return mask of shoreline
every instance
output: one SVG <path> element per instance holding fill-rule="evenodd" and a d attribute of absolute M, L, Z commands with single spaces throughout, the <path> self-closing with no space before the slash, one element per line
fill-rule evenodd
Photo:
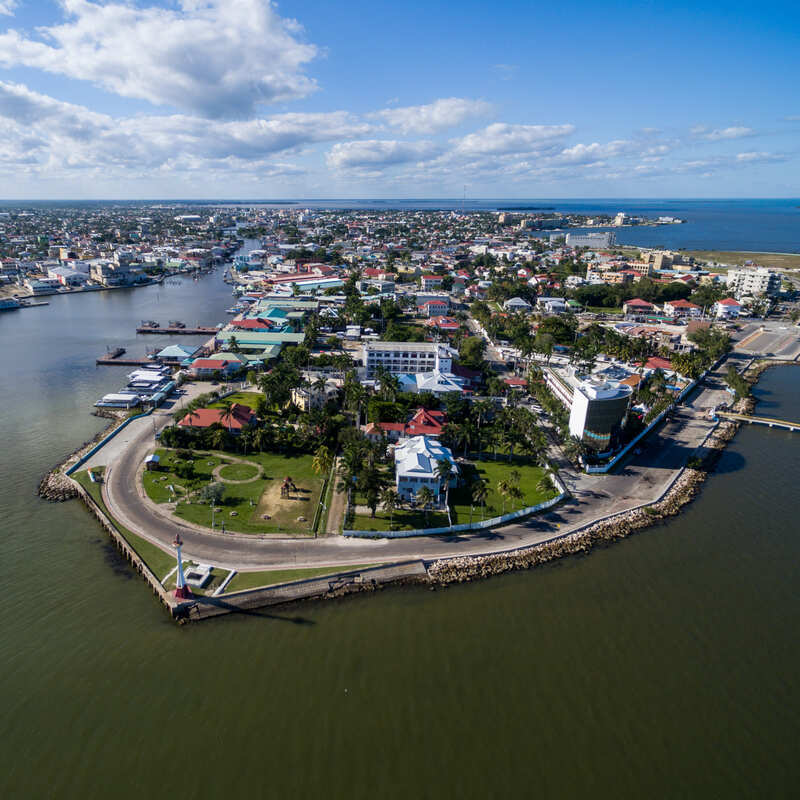
<path fill-rule="evenodd" d="M 431 590 L 523 569 L 530 569 L 563 557 L 589 552 L 594 547 L 630 536 L 679 513 L 682 508 L 698 496 L 703 484 L 727 445 L 734 437 L 742 422 L 721 421 L 696 449 L 702 452 L 700 465 L 680 467 L 661 496 L 634 508 L 614 513 L 587 523 L 583 527 L 536 544 L 501 552 L 390 562 L 356 572 L 346 569 L 318 578 L 271 585 L 213 597 L 200 596 L 190 601 L 162 602 L 177 621 L 199 620 L 228 613 L 251 613 L 253 609 L 308 600 L 332 599 L 394 585 L 428 585 Z M 63 491 L 62 481 L 70 484 L 71 495 L 47 499 L 68 499 L 80 496 L 93 516 L 98 514 L 75 482 L 64 474 L 65 467 L 124 420 L 118 419 L 76 450 L 43 479 L 40 489 L 49 478 L 56 481 L 55 494 Z M 798 362 L 761 359 L 751 362 L 743 374 L 752 387 L 764 372 L 773 366 L 798 365 Z M 757 401 L 751 396 L 738 401 L 735 407 L 739 412 L 752 413 Z M 130 544 L 115 542 L 123 550 L 133 550 Z M 414 570 L 401 569 L 413 563 Z M 113 541 L 118 537 L 109 531 Z"/>

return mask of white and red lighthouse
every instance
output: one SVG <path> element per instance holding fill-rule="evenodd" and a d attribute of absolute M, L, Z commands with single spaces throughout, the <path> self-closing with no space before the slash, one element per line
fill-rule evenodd
<path fill-rule="evenodd" d="M 184 573 L 182 559 L 182 541 L 178 533 L 173 542 L 173 546 L 176 548 L 177 554 L 176 588 L 174 592 L 175 599 L 189 599 L 194 596 L 190 588 L 186 583 Z"/>

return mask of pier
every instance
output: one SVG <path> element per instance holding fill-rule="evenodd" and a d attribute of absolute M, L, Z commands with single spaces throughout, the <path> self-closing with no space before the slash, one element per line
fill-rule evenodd
<path fill-rule="evenodd" d="M 114 357 L 106 355 L 96 359 L 96 365 L 101 366 L 116 366 L 137 367 L 159 365 L 154 360 L 146 358 L 134 359 L 136 358 L 124 358 Z"/>
<path fill-rule="evenodd" d="M 794 432 L 800 432 L 800 422 L 792 422 L 773 418 L 720 411 L 717 416 L 723 418 L 751 424 L 758 424 L 785 429 Z"/>
<path fill-rule="evenodd" d="M 136 328 L 136 334 L 185 335 L 193 335 L 195 336 L 216 334 L 219 330 L 215 327 L 195 327 L 193 328 L 185 327 L 141 326 Z"/>

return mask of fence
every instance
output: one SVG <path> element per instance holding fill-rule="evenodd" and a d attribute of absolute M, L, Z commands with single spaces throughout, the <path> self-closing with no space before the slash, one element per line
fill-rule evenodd
<path fill-rule="evenodd" d="M 360 538 L 408 538 L 418 536 L 429 536 L 464 532 L 492 528 L 550 508 L 563 500 L 567 495 L 566 489 L 562 482 L 554 475 L 550 475 L 559 492 L 557 496 L 537 505 L 486 520 L 458 525 L 435 528 L 389 531 L 343 530 L 342 534 L 349 537 Z"/>

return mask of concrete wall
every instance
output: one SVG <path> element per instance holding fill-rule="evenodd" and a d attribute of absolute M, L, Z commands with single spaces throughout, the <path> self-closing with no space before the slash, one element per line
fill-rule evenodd
<path fill-rule="evenodd" d="M 85 454 L 71 467 L 66 471 L 66 475 L 70 476 L 76 471 L 104 446 L 129 424 L 135 420 L 152 414 L 153 409 L 150 410 L 126 419 L 118 426 L 102 439 Z"/>

